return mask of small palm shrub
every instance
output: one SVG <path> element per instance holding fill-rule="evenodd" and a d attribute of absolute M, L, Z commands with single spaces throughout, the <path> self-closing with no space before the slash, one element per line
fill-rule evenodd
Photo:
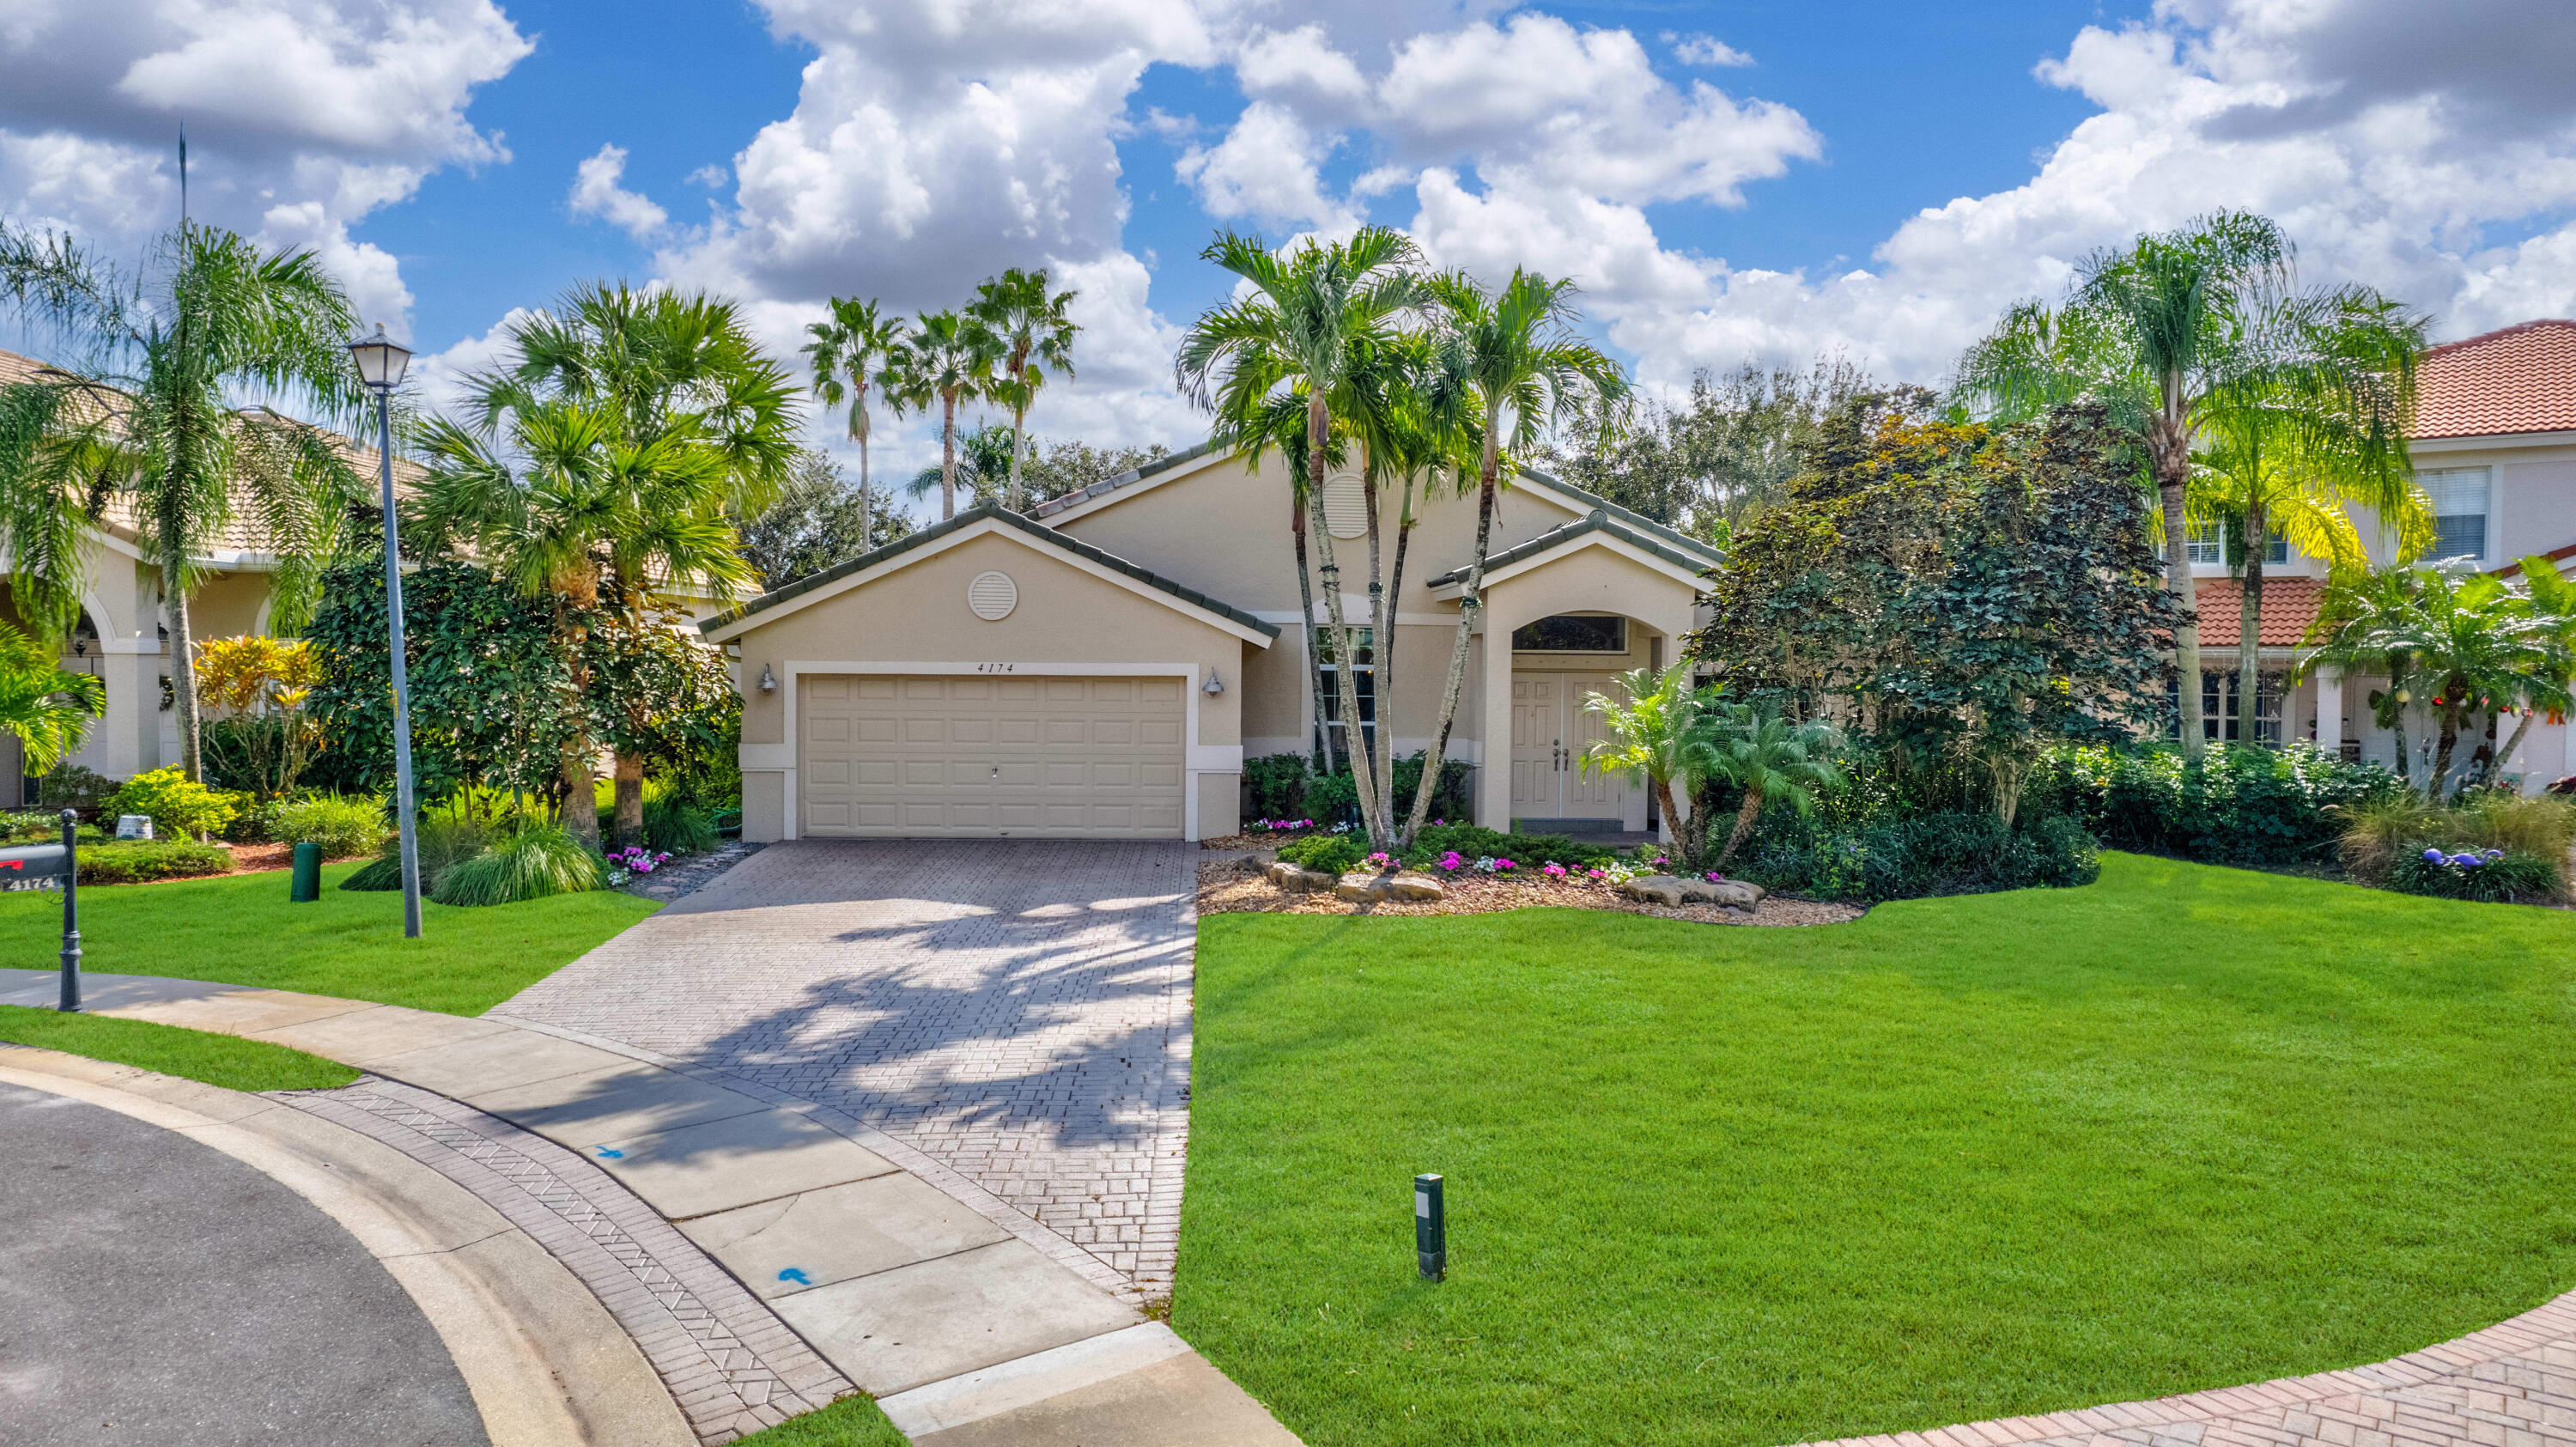
<path fill-rule="evenodd" d="M 104 813 L 148 815 L 154 822 L 156 834 L 172 838 L 222 831 L 239 812 L 234 798 L 187 779 L 182 769 L 174 766 L 134 775 L 105 802 Z"/>
<path fill-rule="evenodd" d="M 2526 851 L 2491 848 L 2480 850 L 2447 850 L 2430 846 L 2399 854 L 2384 877 L 2388 888 L 2409 893 L 2483 902 L 2498 902 L 2545 898 L 2559 894 L 2561 867 L 2544 857 Z"/>
<path fill-rule="evenodd" d="M 463 906 L 497 905 L 602 888 L 606 882 L 606 867 L 600 857 L 558 825 L 526 823 L 485 850 L 442 871 L 431 897 L 440 904 Z"/>
<path fill-rule="evenodd" d="M 491 844 L 492 830 L 487 823 L 468 817 L 432 816 L 421 819 L 416 831 L 416 850 L 423 893 L 433 892 L 440 877 L 449 867 L 482 853 Z M 401 889 L 398 834 L 385 834 L 379 847 L 379 857 L 341 882 L 340 889 L 357 891 L 388 891 Z"/>
<path fill-rule="evenodd" d="M 340 859 L 374 851 L 386 835 L 383 802 L 369 797 L 319 794 L 279 800 L 259 810 L 267 839 L 283 844 L 320 843 L 326 858 Z"/>
<path fill-rule="evenodd" d="M 1338 875 L 1357 868 L 1365 856 L 1363 842 L 1344 835 L 1317 834 L 1292 841 L 1280 848 L 1278 855 L 1281 861 L 1298 865 L 1310 871 Z"/>

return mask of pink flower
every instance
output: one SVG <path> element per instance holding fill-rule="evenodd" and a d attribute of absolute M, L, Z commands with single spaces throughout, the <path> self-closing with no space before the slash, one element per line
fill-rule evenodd
<path fill-rule="evenodd" d="M 1551 861 L 1543 865 L 1543 873 L 1549 876 L 1560 878 L 1565 877 L 1568 872 L 1564 865 Z"/>
<path fill-rule="evenodd" d="M 1438 862 L 1438 866 L 1445 871 L 1454 872 L 1463 867 L 1463 861 L 1461 855 L 1454 850 L 1443 853 Z"/>
<path fill-rule="evenodd" d="M 1365 862 L 1375 868 L 1384 869 L 1393 863 L 1391 856 L 1382 851 L 1369 854 Z"/>
<path fill-rule="evenodd" d="M 1706 873 L 1706 879 L 1711 882 L 1724 882 L 1725 878 L 1721 873 L 1711 870 Z"/>

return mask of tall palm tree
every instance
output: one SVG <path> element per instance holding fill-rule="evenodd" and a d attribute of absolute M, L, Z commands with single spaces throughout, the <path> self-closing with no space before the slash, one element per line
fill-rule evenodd
<path fill-rule="evenodd" d="M 2413 404 L 2416 359 L 2425 345 L 2422 321 L 2361 287 L 2284 298 L 2271 314 L 2253 319 L 2277 334 L 2246 347 L 2261 358 L 2218 389 L 2203 412 L 2200 463 L 2240 530 L 2242 589 L 2238 670 L 2239 740 L 2255 739 L 2259 637 L 2267 548 L 2276 520 L 2289 543 L 2346 571 L 2368 564 L 2348 507 L 2365 506 L 2399 536 L 2402 554 L 2412 555 L 2431 539 L 2430 511 L 2414 483 L 2404 430 Z"/>
<path fill-rule="evenodd" d="M 1818 721 L 1793 721 L 1748 703 L 1719 705 L 1702 718 L 1685 751 L 1689 773 L 1733 784 L 1744 790 L 1744 799 L 1728 838 L 1711 867 L 1721 869 L 1732 860 L 1768 802 L 1785 799 L 1801 814 L 1813 812 L 1815 791 L 1838 784 L 1842 771 L 1827 755 L 1841 742 L 1834 726 Z M 1684 830 L 1684 855 L 1695 862 L 1704 855 L 1707 823 L 1695 814 Z"/>
<path fill-rule="evenodd" d="M 1258 238 L 1222 232 L 1201 255 L 1249 285 L 1243 296 L 1203 314 L 1184 339 L 1176 360 L 1176 377 L 1183 393 L 1216 416 L 1212 441 L 1257 448 L 1277 437 L 1273 404 L 1291 398 L 1303 408 L 1308 529 L 1319 554 L 1340 710 L 1349 728 L 1356 793 L 1372 843 L 1382 848 L 1396 843 L 1391 816 L 1364 751 L 1354 667 L 1359 643 L 1346 614 L 1330 531 L 1320 523 L 1324 478 L 1340 451 L 1334 427 L 1336 403 L 1346 415 L 1352 410 L 1354 386 L 1372 360 L 1372 347 L 1394 336 L 1419 294 L 1419 281 L 1409 268 L 1418 253 L 1409 238 L 1390 228 L 1367 225 L 1344 243 L 1309 239 L 1283 257 Z M 1380 618 L 1372 642 L 1389 636 Z M 1380 719 L 1381 744 L 1392 739 Z M 1374 564 L 1377 539 L 1373 528 L 1370 539 Z"/>
<path fill-rule="evenodd" d="M 1461 596 L 1461 615 L 1424 777 L 1432 778 L 1449 742 L 1465 675 L 1470 641 L 1483 606 L 1481 590 L 1499 491 L 1520 455 L 1536 445 L 1547 422 L 1589 416 L 1605 427 L 1615 425 L 1628 395 L 1628 383 L 1618 364 L 1574 333 L 1573 283 L 1517 269 L 1501 289 L 1488 290 L 1461 273 L 1433 277 L 1426 284 L 1427 299 L 1447 354 L 1440 374 L 1461 383 L 1470 396 L 1478 450 L 1478 525 Z M 1431 804 L 1432 789 L 1418 789 L 1403 836 L 1408 840 L 1419 830 Z M 1488 667 L 1508 666 L 1507 640 L 1488 639 Z"/>
<path fill-rule="evenodd" d="M 2175 635 L 2182 748 L 2194 760 L 2206 752 L 2200 689 L 2200 643 L 2188 546 L 2187 496 L 2194 447 L 2213 404 L 2229 388 L 2299 360 L 2278 349 L 2302 339 L 2282 318 L 2312 304 L 2294 294 L 2294 247 L 2275 223 L 2249 212 L 2206 214 L 2174 232 L 2140 236 L 2126 248 L 2097 252 L 2082 263 L 2074 290 L 2061 309 L 2025 302 L 1961 361 L 1958 392 L 2001 421 L 2021 420 L 2078 397 L 2095 396 L 2144 437 L 2145 471 L 2162 504 L 2168 586 L 2185 610 Z"/>
<path fill-rule="evenodd" d="M 551 608 L 560 645 L 576 660 L 590 610 L 607 606 L 640 617 L 669 585 L 684 581 L 725 595 L 756 581 L 731 520 L 763 508 L 784 484 L 795 453 L 794 387 L 785 369 L 762 352 L 731 302 L 594 284 L 570 292 L 557 309 L 515 323 L 500 367 L 471 379 L 469 421 L 435 420 L 421 433 L 431 470 L 418 506 L 425 545 L 461 543 Z M 592 775 L 599 735 L 587 722 L 589 680 L 576 662 L 566 716 L 579 720 L 561 763 L 565 826 L 595 845 L 598 831 Z M 621 840 L 641 834 L 643 757 L 621 747 L 614 762 L 616 823 Z"/>
<path fill-rule="evenodd" d="M 23 772 L 34 776 L 48 773 L 83 743 L 90 723 L 105 712 L 104 688 L 98 677 L 61 670 L 58 649 L 0 623 L 0 728 L 17 737 L 22 744 Z"/>
<path fill-rule="evenodd" d="M 926 410 L 935 400 L 942 412 L 941 484 L 943 519 L 956 516 L 957 411 L 960 403 L 985 400 L 994 380 L 993 368 L 1003 352 L 1000 340 L 975 315 L 946 311 L 921 314 L 889 367 L 884 380 L 889 399 L 910 410 Z"/>
<path fill-rule="evenodd" d="M 131 515 L 158 571 L 167 616 L 181 766 L 188 779 L 203 779 L 189 604 L 212 555 L 236 521 L 252 524 L 278 562 L 271 581 L 273 626 L 291 630 L 308 618 L 349 507 L 367 494 L 335 436 L 280 409 L 305 410 L 346 428 L 363 420 L 366 398 L 344 348 L 358 321 L 345 293 L 310 251 L 265 251 L 229 230 L 184 224 L 158 241 L 141 271 L 128 276 L 65 238 L 28 233 L 0 221 L 0 293 L 24 318 L 60 329 L 90 360 L 0 390 L 0 543 L 11 555 L 11 584 L 21 616 L 50 631 L 68 632 L 77 616 L 93 537 L 111 508 Z"/>
<path fill-rule="evenodd" d="M 829 303 L 829 319 L 806 328 L 814 340 L 802 349 L 812 362 L 812 392 L 828 410 L 846 407 L 847 435 L 858 445 L 860 461 L 859 536 L 868 537 L 868 510 L 872 503 L 870 445 L 872 438 L 871 390 L 882 385 L 884 371 L 898 352 L 909 325 L 903 318 L 881 315 L 878 301 L 835 297 Z"/>
<path fill-rule="evenodd" d="M 1026 415 L 1036 395 L 1052 374 L 1069 379 L 1074 375 L 1070 349 L 1079 326 L 1070 319 L 1067 309 L 1078 293 L 1069 290 L 1049 296 L 1049 275 L 1043 267 L 1032 272 L 1013 268 L 980 285 L 970 311 L 1002 345 L 1002 375 L 993 390 L 993 399 L 1009 409 L 1012 416 L 1012 448 L 1004 506 L 1017 511 L 1022 505 L 1021 467 L 1026 453 Z"/>

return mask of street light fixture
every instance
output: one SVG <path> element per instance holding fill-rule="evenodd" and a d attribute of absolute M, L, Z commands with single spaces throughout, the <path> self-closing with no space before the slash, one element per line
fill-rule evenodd
<path fill-rule="evenodd" d="M 396 757 L 398 828 L 406 939 L 421 937 L 421 914 L 408 701 L 398 530 L 391 452 L 389 400 L 392 390 L 403 381 L 411 351 L 388 339 L 380 322 L 373 335 L 348 344 L 363 384 L 375 393 L 378 410 L 381 498 L 392 679 L 395 698 L 394 744 Z"/>

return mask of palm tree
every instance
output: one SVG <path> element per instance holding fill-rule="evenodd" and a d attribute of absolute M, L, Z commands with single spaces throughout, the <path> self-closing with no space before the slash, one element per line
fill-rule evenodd
<path fill-rule="evenodd" d="M 425 546 L 459 543 L 551 607 L 560 647 L 577 660 L 587 612 L 603 606 L 639 619 L 668 585 L 685 580 L 724 595 L 758 579 L 742 555 L 732 518 L 757 512 L 782 488 L 795 454 L 794 388 L 785 369 L 762 353 L 732 304 L 701 296 L 634 292 L 621 285 L 577 288 L 557 309 L 514 323 L 501 367 L 472 379 L 470 421 L 435 420 L 422 431 L 431 470 L 418 506 Z M 576 661 L 565 716 L 577 720 L 562 760 L 565 826 L 595 846 L 599 834 L 592 778 L 599 734 L 587 721 L 589 678 Z M 615 765 L 616 825 L 622 841 L 641 833 L 643 758 L 639 752 L 620 746 Z"/>
<path fill-rule="evenodd" d="M 48 773 L 82 745 L 90 723 L 105 712 L 104 688 L 98 677 L 61 670 L 56 649 L 15 628 L 0 623 L 0 728 L 16 736 L 22 744 L 23 772 L 32 776 Z"/>
<path fill-rule="evenodd" d="M 2413 404 L 2416 359 L 2424 347 L 2423 323 L 2394 303 L 2360 287 L 2286 297 L 2252 322 L 2274 333 L 2242 348 L 2253 355 L 2210 398 L 2201 416 L 2203 467 L 2241 531 L 2242 594 L 2238 670 L 2239 740 L 2255 739 L 2259 636 L 2267 545 L 2276 520 L 2289 543 L 2346 571 L 2368 566 L 2348 508 L 2363 505 L 2400 536 L 2401 552 L 2412 555 L 2431 539 L 2430 512 L 2413 482 L 2404 429 Z"/>
<path fill-rule="evenodd" d="M 2522 715 L 2508 741 L 2493 754 L 2482 777 L 2472 782 L 2487 782 L 2498 776 L 2517 754 L 2534 722 L 2546 708 L 2563 712 L 2576 708 L 2576 582 L 2566 578 L 2546 555 L 2525 556 L 2518 564 L 2525 580 L 2523 591 L 2532 618 L 2540 625 L 2531 641 L 2537 646 L 2532 669 L 2533 688 L 2522 709 Z"/>
<path fill-rule="evenodd" d="M 1518 455 L 1537 445 L 1545 422 L 1589 415 L 1605 427 L 1615 425 L 1629 388 L 1618 364 L 1574 334 L 1573 283 L 1517 269 L 1500 290 L 1488 291 L 1461 273 L 1431 278 L 1425 287 L 1448 357 L 1442 373 L 1459 381 L 1472 399 L 1475 431 L 1480 441 L 1478 467 L 1479 514 L 1475 541 L 1461 593 L 1459 625 L 1428 757 L 1435 762 L 1424 777 L 1435 775 L 1454 726 L 1473 634 L 1483 605 L 1481 591 L 1499 490 Z M 1418 789 L 1403 835 L 1409 841 L 1427 817 L 1433 790 Z M 1489 640 L 1488 667 L 1508 667 L 1507 640 Z"/>
<path fill-rule="evenodd" d="M 829 302 L 830 319 L 807 326 L 814 340 L 802 349 L 812 362 L 812 393 L 830 410 L 847 406 L 847 434 L 858 445 L 860 461 L 859 536 L 868 537 L 867 511 L 872 502 L 870 460 L 872 417 L 868 401 L 871 389 L 883 383 L 884 371 L 898 353 L 909 325 L 902 318 L 881 316 L 878 302 L 836 297 Z"/>
<path fill-rule="evenodd" d="M 953 482 L 972 496 L 976 507 L 998 501 L 1014 455 L 1012 430 L 1002 424 L 987 424 L 959 434 Z M 921 468 L 904 484 L 904 494 L 913 499 L 923 499 L 941 488 L 945 475 L 940 465 Z"/>
<path fill-rule="evenodd" d="M 1002 345 L 1002 375 L 993 389 L 992 398 L 1009 409 L 1012 416 L 1012 449 L 1003 506 L 1016 511 L 1022 505 L 1021 468 L 1026 448 L 1026 414 L 1051 372 L 1070 380 L 1074 374 L 1069 349 L 1079 326 L 1070 320 L 1067 309 L 1078 293 L 1069 290 L 1049 296 L 1047 270 L 1024 271 L 1014 267 L 980 285 L 970 311 Z"/>
<path fill-rule="evenodd" d="M 2410 649 L 2421 628 L 2423 570 L 2404 565 L 2332 577 L 2306 640 L 2315 650 L 2301 660 L 2291 676 L 2292 683 L 2322 667 L 2331 667 L 2348 677 L 2383 676 L 2389 685 L 2368 695 L 2377 726 L 2392 731 L 2396 772 L 2403 778 L 2412 777 L 2407 718 L 2412 699 L 2405 682 L 2412 670 Z"/>
<path fill-rule="evenodd" d="M 1749 835 L 1764 805 L 1774 798 L 1787 800 L 1801 815 L 1814 812 L 1816 791 L 1839 784 L 1842 770 L 1825 755 L 1840 745 L 1840 734 L 1833 726 L 1819 721 L 1796 722 L 1749 704 L 1720 704 L 1703 719 L 1686 746 L 1686 771 L 1699 777 L 1734 784 L 1744 790 L 1744 800 L 1728 838 L 1712 867 L 1723 870 Z M 1707 825 L 1695 811 L 1684 833 L 1684 855 L 1694 861 L 1704 856 Z"/>
<path fill-rule="evenodd" d="M 956 516 L 957 409 L 960 403 L 986 400 L 994 380 L 993 367 L 1003 351 L 1000 340 L 977 317 L 950 312 L 922 313 L 883 377 L 889 400 L 911 410 L 925 410 L 936 400 L 942 411 L 941 483 L 943 520 Z"/>
<path fill-rule="evenodd" d="M 2001 421 L 2021 420 L 2083 396 L 2098 398 L 2145 439 L 2145 471 L 2161 501 L 2168 586 L 2185 611 L 2175 633 L 2183 751 L 2194 760 L 2206 752 L 2199 683 L 2201 658 L 2188 547 L 2187 496 L 2194 446 L 2212 406 L 2228 388 L 2279 370 L 2301 369 L 2295 344 L 2309 339 L 2284 319 L 2317 308 L 2317 298 L 2294 296 L 2293 246 L 2273 221 L 2242 211 L 2206 215 L 2173 232 L 2141 236 L 2124 250 L 2096 252 L 2081 265 L 2077 286 L 2062 309 L 2029 302 L 2013 308 L 1996 332 L 1969 350 L 1959 369 L 1958 393 Z"/>
<path fill-rule="evenodd" d="M 1340 458 L 1334 411 L 1351 412 L 1354 386 L 1377 345 L 1394 335 L 1419 293 L 1419 281 L 1408 268 L 1418 254 L 1410 239 L 1389 228 L 1367 225 L 1346 242 L 1305 241 L 1284 258 L 1257 238 L 1222 232 L 1202 257 L 1249 283 L 1247 294 L 1203 314 L 1185 338 L 1175 362 L 1182 393 L 1215 414 L 1213 442 L 1259 449 L 1276 441 L 1275 403 L 1293 398 L 1303 409 L 1307 515 L 1320 560 L 1340 708 L 1351 732 L 1355 790 L 1371 842 L 1382 849 L 1395 844 L 1393 822 L 1365 753 L 1354 668 L 1359 649 L 1344 606 L 1331 537 L 1320 518 L 1325 471 Z M 1377 617 L 1372 642 L 1388 639 L 1387 618 Z M 1370 532 L 1373 586 L 1378 538 Z M 1437 755 L 1426 771 L 1437 779 Z"/>
<path fill-rule="evenodd" d="M 1671 838 L 1677 842 L 1684 837 L 1683 816 L 1677 809 L 1673 786 L 1678 781 L 1688 790 L 1693 780 L 1693 740 L 1702 732 L 1702 720 L 1720 704 L 1721 690 L 1715 687 L 1694 687 L 1691 675 L 1695 665 L 1685 660 L 1658 674 L 1645 667 L 1620 674 L 1616 681 L 1626 700 L 1596 692 L 1585 697 L 1585 710 L 1602 716 L 1607 737 L 1595 742 L 1580 761 L 1587 774 L 1619 773 L 1651 790 Z"/>
<path fill-rule="evenodd" d="M 2564 619 L 2544 611 L 2497 576 L 2458 565 L 2393 569 L 2330 592 L 2318 626 L 2328 630 L 2325 644 L 2307 663 L 2385 668 L 2390 687 L 2373 698 L 2384 726 L 2399 726 L 2409 705 L 2428 706 L 2436 734 L 2424 786 L 2428 798 L 2439 800 L 2447 789 L 2464 724 L 2483 719 L 2491 733 L 2494 717 L 2509 708 L 2562 709 L 2569 707 Z M 2401 773 L 2407 773 L 2405 734 L 2397 736 Z M 2565 599 L 2564 590 L 2544 583 L 2552 605 Z"/>
<path fill-rule="evenodd" d="M 273 626 L 292 631 L 309 616 L 349 507 L 367 494 L 336 437 L 277 408 L 299 406 L 346 427 L 363 420 L 365 397 L 344 348 L 358 321 L 342 289 L 310 251 L 264 251 L 229 230 L 184 224 L 158 242 L 144 271 L 128 277 L 65 238 L 30 234 L 0 222 L 0 294 L 28 319 L 50 324 L 76 340 L 93 361 L 0 389 L 0 545 L 10 553 L 12 590 L 21 616 L 49 631 L 68 632 L 77 618 L 92 541 L 111 504 L 135 518 L 147 556 L 157 564 L 167 616 L 181 767 L 189 780 L 203 779 L 189 603 L 231 525 L 250 522 L 278 561 L 271 581 Z"/>

